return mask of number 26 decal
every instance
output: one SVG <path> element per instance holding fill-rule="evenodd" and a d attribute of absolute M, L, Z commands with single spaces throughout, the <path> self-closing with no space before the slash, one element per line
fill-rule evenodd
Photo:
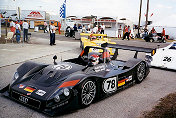
<path fill-rule="evenodd" d="M 109 93 L 114 92 L 117 88 L 117 81 L 116 77 L 112 77 L 114 78 L 109 78 L 104 81 L 103 84 L 103 89 L 105 93 Z"/>
<path fill-rule="evenodd" d="M 164 57 L 163 61 L 171 62 L 172 61 L 172 57 L 166 57 L 168 56 Z"/>

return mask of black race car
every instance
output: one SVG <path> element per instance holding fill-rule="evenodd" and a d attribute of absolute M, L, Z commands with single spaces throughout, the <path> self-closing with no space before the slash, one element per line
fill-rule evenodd
<path fill-rule="evenodd" d="M 107 44 L 102 44 L 102 47 L 98 47 L 88 46 L 82 51 L 78 58 L 71 59 L 60 62 L 55 62 L 56 56 L 53 57 L 54 61 L 53 65 L 40 64 L 31 62 L 27 62 L 23 64 L 19 67 L 14 75 L 12 82 L 6 87 L 1 90 L 2 94 L 20 103 L 24 104 L 37 110 L 46 113 L 50 115 L 54 115 L 65 110 L 89 106 L 93 101 L 107 95 L 107 96 L 111 95 L 124 86 L 134 82 L 138 83 L 142 82 L 144 78 L 148 75 L 149 71 L 149 67 L 146 61 L 138 58 L 137 57 L 138 52 L 143 52 L 152 53 L 152 49 L 128 46 L 113 44 L 109 44 L 105 43 Z M 127 50 L 136 51 L 134 58 L 127 61 L 116 60 L 118 53 L 118 49 L 123 49 Z M 106 47 L 112 48 L 116 48 L 115 54 L 110 56 L 108 51 Z M 90 50 L 94 50 L 98 52 L 89 52 Z"/>

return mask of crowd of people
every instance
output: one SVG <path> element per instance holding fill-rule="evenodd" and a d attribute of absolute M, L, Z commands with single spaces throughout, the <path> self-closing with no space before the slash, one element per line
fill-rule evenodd
<path fill-rule="evenodd" d="M 91 26 L 89 23 L 87 26 L 79 24 L 78 25 L 76 24 L 75 23 L 73 27 L 69 27 L 70 29 L 71 30 L 75 32 L 77 32 L 79 30 L 83 33 L 87 33 L 85 32 L 92 33 L 97 33 L 104 34 L 105 26 L 103 22 L 102 24 L 98 26 L 99 25 L 94 25 L 96 26 L 92 28 L 92 29 L 91 31 Z"/>
<path fill-rule="evenodd" d="M 23 40 L 24 42 L 28 42 L 28 31 L 29 25 L 27 21 L 26 20 L 22 21 L 19 20 L 15 22 L 12 20 L 10 20 L 10 31 L 13 32 L 13 35 L 16 35 L 16 39 L 17 43 L 20 43 L 22 41 L 20 39 L 21 35 L 21 31 L 23 31 Z"/>
<path fill-rule="evenodd" d="M 16 39 L 17 43 L 19 43 L 21 42 L 20 38 L 21 36 L 21 31 L 23 31 L 23 39 L 22 41 L 27 42 L 28 42 L 28 33 L 29 25 L 27 21 L 25 20 L 23 21 L 19 20 L 15 22 L 12 20 L 10 20 L 10 28 L 11 32 L 13 32 L 15 36 L 16 34 Z M 101 25 L 95 25 L 94 27 L 90 24 L 84 25 L 78 24 L 74 24 L 74 26 L 73 27 L 69 27 L 70 29 L 70 37 L 74 35 L 73 34 L 79 30 L 80 31 L 83 33 L 89 33 L 104 34 L 105 32 L 105 27 L 104 23 L 99 24 Z M 56 45 L 55 42 L 55 36 L 56 28 L 53 21 L 51 21 L 51 25 L 48 25 L 46 21 L 44 21 L 44 33 L 49 32 L 50 32 L 50 45 Z M 122 38 L 122 40 L 126 39 L 127 37 L 127 40 L 130 40 L 131 36 L 131 30 L 130 26 L 125 25 L 122 29 L 122 25 L 119 25 L 118 30 L 118 38 Z M 151 36 L 157 33 L 154 27 L 153 27 L 149 33 L 147 29 L 144 29 L 143 38 L 144 38 L 150 35 Z M 166 39 L 165 31 L 164 27 L 161 33 L 162 38 Z M 60 21 L 57 26 L 58 26 L 58 31 L 60 35 L 61 33 L 60 28 L 61 30 L 61 26 Z"/>
<path fill-rule="evenodd" d="M 156 31 L 154 27 L 153 27 L 149 33 L 148 29 L 144 29 L 143 36 L 142 38 L 144 39 L 150 37 L 158 36 L 158 34 L 160 34 L 161 38 L 161 40 L 166 40 L 165 28 L 162 29 L 161 33 L 158 33 Z"/>

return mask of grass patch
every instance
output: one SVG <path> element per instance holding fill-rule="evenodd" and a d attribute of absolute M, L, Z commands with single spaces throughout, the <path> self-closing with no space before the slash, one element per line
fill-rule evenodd
<path fill-rule="evenodd" d="M 142 117 L 140 118 L 176 118 L 176 93 L 172 93 L 170 94 L 165 97 L 160 99 L 158 104 L 150 111 L 144 112 Z"/>

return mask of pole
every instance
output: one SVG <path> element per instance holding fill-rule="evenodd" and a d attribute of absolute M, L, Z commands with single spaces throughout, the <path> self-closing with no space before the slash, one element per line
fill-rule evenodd
<path fill-rule="evenodd" d="M 4 19 L 6 20 L 6 37 L 7 35 L 7 25 L 8 19 Z"/>
<path fill-rule="evenodd" d="M 0 39 L 1 37 L 1 17 L 0 19 Z"/>
<path fill-rule="evenodd" d="M 21 19 L 20 17 L 21 15 L 21 11 L 19 6 L 18 9 L 19 21 Z"/>
<path fill-rule="evenodd" d="M 147 5 L 146 18 L 145 29 L 147 29 L 148 17 L 149 5 L 149 0 L 147 0 Z"/>
<path fill-rule="evenodd" d="M 140 28 L 141 16 L 142 3 L 142 0 L 140 0 L 140 9 L 139 16 L 138 29 L 138 37 L 140 37 L 140 33 L 139 32 Z"/>

